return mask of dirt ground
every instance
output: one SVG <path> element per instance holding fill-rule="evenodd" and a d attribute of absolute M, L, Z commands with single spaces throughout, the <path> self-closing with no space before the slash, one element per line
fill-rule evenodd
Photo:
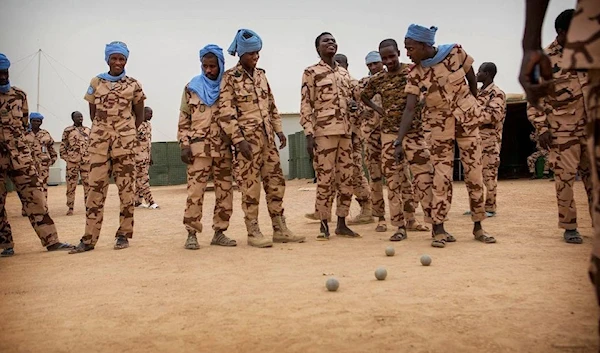
<path fill-rule="evenodd" d="M 328 242 L 315 242 L 318 226 L 302 217 L 314 207 L 314 185 L 305 180 L 288 181 L 285 203 L 289 228 L 308 237 L 306 244 L 280 244 L 268 250 L 247 247 L 239 192 L 235 192 L 234 213 L 228 235 L 239 242 L 236 248 L 210 247 L 213 192 L 206 193 L 205 231 L 199 238 L 203 248 L 195 252 L 183 249 L 187 233 L 181 225 L 186 195 L 185 186 L 152 188 L 159 210 L 135 209 L 135 235 L 128 250 L 112 250 L 114 233 L 118 224 L 118 199 L 116 187 L 111 184 L 102 234 L 95 251 L 77 255 L 45 252 L 25 218 L 20 217 L 20 204 L 15 193 L 10 194 L 6 205 L 15 236 L 17 256 L 0 259 L 0 352 L 466 352 L 597 352 L 597 305 L 586 274 L 592 234 L 582 183 L 577 183 L 576 196 L 584 245 L 565 245 L 558 227 L 553 183 L 544 180 L 534 181 L 524 180 L 499 182 L 499 215 L 484 222 L 484 227 L 499 240 L 496 245 L 485 245 L 472 240 L 469 217 L 461 215 L 468 208 L 464 183 L 455 183 L 455 197 L 447 228 L 459 241 L 441 249 L 430 248 L 429 233 L 410 232 L 408 240 L 392 244 L 386 240 L 392 233 L 374 233 L 374 224 L 354 227 L 364 236 L 361 240 L 334 238 Z M 79 187 L 74 217 L 65 216 L 65 186 L 49 188 L 49 206 L 62 240 L 76 244 L 84 229 L 83 191 Z M 329 275 L 339 278 L 340 290 L 328 293 L 324 285 Z M 264 202 L 261 206 L 260 224 L 266 233 L 272 232 Z M 373 270 L 383 265 L 389 273 L 386 281 L 376 281 Z M 430 267 L 420 266 L 419 256 L 429 254 L 434 260 Z M 384 248 L 393 244 L 397 255 L 386 258 Z M 358 212 L 357 203 L 353 204 L 352 215 Z"/>

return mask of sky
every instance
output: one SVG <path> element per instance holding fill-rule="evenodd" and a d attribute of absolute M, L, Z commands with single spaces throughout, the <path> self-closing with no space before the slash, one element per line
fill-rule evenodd
<path fill-rule="evenodd" d="M 482 62 L 494 61 L 498 68 L 496 83 L 507 93 L 522 93 L 517 78 L 522 52 L 520 45 L 524 23 L 524 0 L 468 0 L 370 1 L 340 0 L 318 1 L 259 0 L 253 1 L 229 0 L 219 2 L 170 0 L 126 0 L 3 0 L 0 15 L 0 52 L 6 54 L 13 63 L 10 70 L 11 84 L 22 88 L 28 95 L 30 111 L 37 111 L 38 63 L 40 70 L 39 110 L 45 117 L 43 128 L 48 129 L 55 140 L 60 140 L 63 129 L 72 123 L 70 117 L 71 111 L 80 110 L 84 115 L 84 124 L 90 127 L 88 104 L 82 99 L 92 77 L 108 69 L 104 59 L 104 45 L 117 39 L 128 44 L 130 55 L 126 68 L 127 74 L 140 82 L 147 96 L 146 104 L 154 109 L 153 142 L 176 140 L 178 114 L 183 89 L 192 77 L 200 73 L 199 51 L 204 45 L 214 43 L 226 50 L 239 28 L 250 28 L 262 36 L 263 46 L 258 66 L 265 69 L 280 112 L 293 113 L 299 111 L 301 78 L 304 68 L 318 62 L 313 40 L 323 31 L 332 32 L 338 43 L 338 52 L 348 55 L 351 75 L 358 79 L 368 75 L 364 60 L 369 51 L 376 50 L 380 41 L 387 38 L 395 38 L 401 46 L 401 61 L 409 62 L 402 44 L 407 27 L 412 23 L 438 27 L 436 43 L 459 43 L 475 60 L 475 70 Z M 543 44 L 548 45 L 555 37 L 554 20 L 559 13 L 575 6 L 576 0 L 551 1 L 544 25 Z M 238 59 L 225 53 L 226 68 L 234 66 Z M 41 48 L 42 55 L 35 54 Z"/>

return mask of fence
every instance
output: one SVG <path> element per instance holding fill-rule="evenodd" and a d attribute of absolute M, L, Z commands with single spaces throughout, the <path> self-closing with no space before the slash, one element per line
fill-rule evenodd
<path fill-rule="evenodd" d="M 154 142 L 152 145 L 152 151 L 151 151 L 153 163 L 149 170 L 150 182 L 151 186 L 178 185 L 187 183 L 187 166 L 181 161 L 180 154 L 180 148 L 178 142 Z"/>

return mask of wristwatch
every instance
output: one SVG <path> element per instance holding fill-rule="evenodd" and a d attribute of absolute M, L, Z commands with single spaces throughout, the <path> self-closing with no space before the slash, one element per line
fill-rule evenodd
<path fill-rule="evenodd" d="M 397 139 L 393 142 L 393 146 L 396 147 L 402 143 L 402 141 Z"/>

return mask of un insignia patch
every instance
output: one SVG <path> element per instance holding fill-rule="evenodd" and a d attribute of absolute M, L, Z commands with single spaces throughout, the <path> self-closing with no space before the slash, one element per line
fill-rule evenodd
<path fill-rule="evenodd" d="M 90 85 L 87 91 L 87 95 L 88 94 L 90 95 L 94 93 L 94 88 L 91 86 Z"/>

